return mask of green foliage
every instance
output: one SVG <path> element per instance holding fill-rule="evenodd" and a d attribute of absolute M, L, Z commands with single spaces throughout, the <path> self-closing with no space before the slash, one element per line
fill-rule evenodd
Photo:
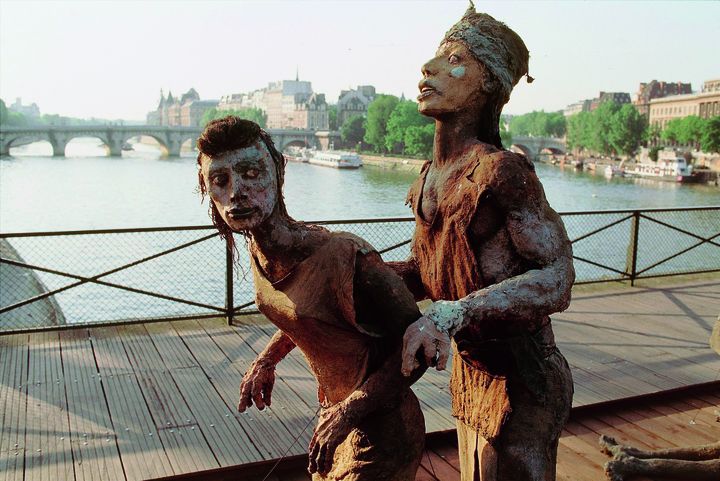
<path fill-rule="evenodd" d="M 708 153 L 715 152 L 720 153 L 720 116 L 715 116 L 706 120 L 703 128 L 700 143 L 701 150 Z"/>
<path fill-rule="evenodd" d="M 354 147 L 360 142 L 362 141 L 365 135 L 365 117 L 358 115 L 347 118 L 340 129 L 341 139 L 345 145 Z"/>
<path fill-rule="evenodd" d="M 0 98 L 0 125 L 15 126 L 24 126 L 29 123 L 28 119 L 22 114 L 8 109 L 4 101 Z"/>
<path fill-rule="evenodd" d="M 652 147 L 649 151 L 649 157 L 653 162 L 657 162 L 659 157 L 659 151 L 663 149 L 662 148 L 658 146 L 654 146 L 656 147 Z"/>
<path fill-rule="evenodd" d="M 504 146 L 510 146 L 512 143 L 512 135 L 510 131 L 506 129 L 506 127 L 505 122 L 501 120 L 500 125 L 500 133 L 501 141 Z"/>
<path fill-rule="evenodd" d="M 212 120 L 223 118 L 229 116 L 235 116 L 252 121 L 258 124 L 260 127 L 265 128 L 267 121 L 267 114 L 259 108 L 237 109 L 220 110 L 216 108 L 206 110 L 200 122 L 203 127 Z"/>
<path fill-rule="evenodd" d="M 510 133 L 514 136 L 556 137 L 562 137 L 566 131 L 566 120 L 562 112 L 554 112 L 534 111 L 530 113 L 513 117 L 510 121 Z"/>
<path fill-rule="evenodd" d="M 432 154 L 435 128 L 434 122 L 420 126 L 412 125 L 406 129 L 404 137 L 404 143 L 405 147 L 404 152 L 409 155 L 420 157 L 428 160 Z"/>
<path fill-rule="evenodd" d="M 677 142 L 680 134 L 681 126 L 682 119 L 678 118 L 679 119 L 673 119 L 669 121 L 664 128 L 661 133 L 661 139 L 668 142 Z"/>
<path fill-rule="evenodd" d="M 630 104 L 620 105 L 613 102 L 603 102 L 593 112 L 582 112 L 570 116 L 567 120 L 567 142 L 569 147 L 578 150 L 584 149 L 606 155 L 622 154 L 631 155 L 636 151 L 642 141 L 646 139 L 648 131 L 646 118 L 642 115 Z"/>
<path fill-rule="evenodd" d="M 612 116 L 609 125 L 608 140 L 611 147 L 615 152 L 631 156 L 638 148 L 645 135 L 647 124 L 646 118 L 638 112 L 638 110 L 630 104 L 623 104 Z"/>
<path fill-rule="evenodd" d="M 434 124 L 433 120 L 420 114 L 418 110 L 418 104 L 410 100 L 404 100 L 397 103 L 390 115 L 387 123 L 385 141 L 385 147 L 388 151 L 397 153 L 404 152 L 406 147 L 405 138 L 407 130 L 411 127 L 421 127 L 430 124 Z"/>
<path fill-rule="evenodd" d="M 391 114 L 399 101 L 397 97 L 390 95 L 380 94 L 369 104 L 366 125 L 366 129 L 364 141 L 372 147 L 375 152 L 385 151 L 386 144 L 385 140 L 387 129 L 387 124 Z"/>
<path fill-rule="evenodd" d="M 333 131 L 338 129 L 337 118 L 337 105 L 328 105 L 327 109 L 328 113 L 328 117 L 329 129 Z"/>

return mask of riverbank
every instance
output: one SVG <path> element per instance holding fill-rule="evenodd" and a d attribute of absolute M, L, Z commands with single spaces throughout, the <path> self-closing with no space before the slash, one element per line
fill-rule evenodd
<path fill-rule="evenodd" d="M 405 158 L 395 157 L 370 155 L 362 154 L 360 156 L 364 165 L 391 170 L 398 170 L 419 173 L 423 164 L 427 161 L 420 159 Z"/>
<path fill-rule="evenodd" d="M 66 323 L 62 310 L 53 296 L 50 296 L 10 311 L 0 315 L 0 326 L 4 329 L 21 329 L 62 325 Z M 42 281 L 33 270 L 8 264 L 4 262 L 0 266 L 0 306 L 8 306 L 38 296 L 49 291 Z M 14 261 L 24 263 L 23 259 L 7 240 L 0 238 L 0 257 Z"/>

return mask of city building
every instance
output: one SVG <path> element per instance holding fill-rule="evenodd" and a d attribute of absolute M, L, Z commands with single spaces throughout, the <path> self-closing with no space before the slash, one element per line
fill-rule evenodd
<path fill-rule="evenodd" d="M 354 90 L 344 90 L 340 93 L 337 104 L 337 121 L 338 129 L 349 118 L 355 116 L 366 116 L 369 104 L 373 101 L 376 96 L 375 86 L 365 85 L 359 86 Z"/>
<path fill-rule="evenodd" d="M 720 115 L 720 79 L 715 79 L 704 82 L 701 92 L 688 94 L 669 96 L 650 100 L 649 105 L 649 123 L 664 128 L 670 120 L 681 118 L 691 115 L 696 115 L 702 118 L 707 118 Z"/>
<path fill-rule="evenodd" d="M 266 88 L 247 93 L 230 94 L 222 97 L 218 105 L 220 110 L 257 108 L 263 110 L 267 116 L 267 128 L 292 129 L 329 130 L 327 103 L 325 95 L 313 92 L 311 81 L 301 81 L 297 78 L 293 80 L 285 80 L 269 83 Z"/>
<path fill-rule="evenodd" d="M 29 105 L 23 105 L 20 97 L 17 97 L 14 103 L 6 107 L 9 108 L 8 109 L 21 114 L 27 117 L 31 117 L 36 118 L 40 116 L 40 110 L 36 103 L 33 103 Z"/>
<path fill-rule="evenodd" d="M 567 117 L 582 112 L 586 112 L 590 111 L 590 106 L 593 100 L 587 99 L 568 105 L 563 111 L 564 116 Z"/>
<path fill-rule="evenodd" d="M 160 101 L 155 111 L 152 111 L 147 114 L 147 124 L 152 125 L 185 126 L 200 126 L 203 116 L 207 110 L 218 107 L 218 100 L 201 100 L 199 95 L 195 89 L 192 88 L 180 97 L 174 97 L 170 91 L 166 98 L 161 90 L 160 95 Z"/>
<path fill-rule="evenodd" d="M 657 98 L 663 98 L 668 96 L 690 94 L 692 93 L 691 83 L 673 82 L 668 82 L 653 80 L 647 83 L 640 83 L 638 90 L 636 99 L 633 103 L 638 111 L 642 114 L 648 116 L 650 101 Z"/>
<path fill-rule="evenodd" d="M 629 93 L 621 92 L 605 92 L 601 91 L 598 97 L 591 100 L 590 105 L 590 111 L 593 111 L 599 107 L 601 103 L 608 102 L 612 102 L 618 104 L 627 104 L 631 103 L 631 98 Z"/>

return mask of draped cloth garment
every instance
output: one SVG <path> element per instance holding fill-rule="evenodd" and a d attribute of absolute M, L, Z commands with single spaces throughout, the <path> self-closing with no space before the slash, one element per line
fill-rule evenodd
<path fill-rule="evenodd" d="M 318 398 L 325 408 L 343 400 L 364 383 L 402 340 L 388 333 L 405 331 L 389 328 L 388 323 L 401 322 L 396 319 L 358 318 L 354 302 L 354 283 L 356 260 L 359 255 L 380 256 L 367 242 L 351 233 L 329 233 L 329 239 L 285 277 L 273 283 L 268 280 L 254 256 L 251 260 L 258 309 L 291 338 L 303 353 L 318 382 Z M 325 477 L 315 473 L 312 480 L 377 481 L 414 481 L 424 442 L 424 422 L 417 398 L 409 388 L 401 394 L 399 404 L 373 413 L 360 422 L 336 451 L 332 469 Z M 407 292 L 411 308 L 417 310 L 411 295 Z"/>

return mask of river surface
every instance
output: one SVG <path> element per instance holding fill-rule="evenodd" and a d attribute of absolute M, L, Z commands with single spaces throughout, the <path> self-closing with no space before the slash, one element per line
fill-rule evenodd
<path fill-rule="evenodd" d="M 33 144 L 11 150 L 12 156 L 0 159 L 0 229 L 1 233 L 209 225 L 207 200 L 202 204 L 197 189 L 197 162 L 192 154 L 162 159 L 157 148 L 140 143 L 120 158 L 107 157 L 97 139 L 83 139 L 70 142 L 64 158 L 52 158 L 49 144 Z M 201 239 L 215 231 L 209 230 L 49 236 L 45 237 L 11 237 L 7 239 L 24 262 L 55 271 L 34 271 L 46 290 L 62 290 L 53 296 L 67 323 L 174 317 L 216 313 L 226 304 L 226 257 L 223 243 L 216 238 Z M 285 184 L 286 204 L 291 215 L 302 220 L 368 219 L 412 216 L 404 204 L 407 191 L 417 174 L 370 167 L 347 171 L 305 164 L 288 163 Z M 537 163 L 536 168 L 552 207 L 561 212 L 682 207 L 720 205 L 720 188 L 630 179 L 613 179 Z M 616 279 L 619 272 L 629 272 L 633 225 L 624 214 L 568 215 L 563 218 L 571 239 L 581 239 L 573 245 L 578 280 Z M 652 274 L 720 268 L 717 247 L 706 243 L 693 249 L 699 238 L 680 233 L 650 219 L 642 219 L 638 235 L 637 272 L 645 269 Z M 404 223 L 346 224 L 332 227 L 357 233 L 380 250 L 409 240 L 414 224 Z M 659 220 L 708 239 L 720 232 L 720 211 L 705 211 L 694 213 L 652 213 Z M 246 250 L 239 239 L 239 257 L 233 280 L 234 306 L 250 303 L 254 297 Z M 38 327 L 45 322 L 36 302 L 0 314 L 0 329 Z M 17 280 L 27 273 L 2 264 L 3 292 L 13 294 L 1 303 L 9 306 L 30 296 Z M 407 259 L 409 247 L 405 245 L 384 255 L 389 260 Z M 81 279 L 100 275 L 104 285 Z M 165 300 L 136 290 L 163 295 Z M 116 286 L 135 288 L 133 293 Z M 184 242 L 192 245 L 176 250 Z M 156 257 L 170 248 L 169 254 Z"/>
<path fill-rule="evenodd" d="M 65 158 L 49 157 L 49 144 L 38 143 L 11 150 L 13 156 L 0 159 L 0 232 L 46 231 L 65 230 L 199 225 L 208 224 L 207 200 L 202 205 L 197 190 L 196 161 L 192 155 L 161 159 L 157 148 L 135 143 L 135 151 L 125 152 L 121 158 L 106 157 L 103 149 L 95 139 L 81 139 L 69 143 Z M 352 219 L 405 216 L 412 215 L 404 203 L 407 191 L 417 174 L 367 167 L 352 171 L 344 171 L 306 164 L 288 163 L 284 195 L 291 216 L 304 220 Z M 552 208 L 560 212 L 593 210 L 716 205 L 720 203 L 720 189 L 711 186 L 685 185 L 641 179 L 606 179 L 602 176 L 541 164 L 535 164 Z"/>

